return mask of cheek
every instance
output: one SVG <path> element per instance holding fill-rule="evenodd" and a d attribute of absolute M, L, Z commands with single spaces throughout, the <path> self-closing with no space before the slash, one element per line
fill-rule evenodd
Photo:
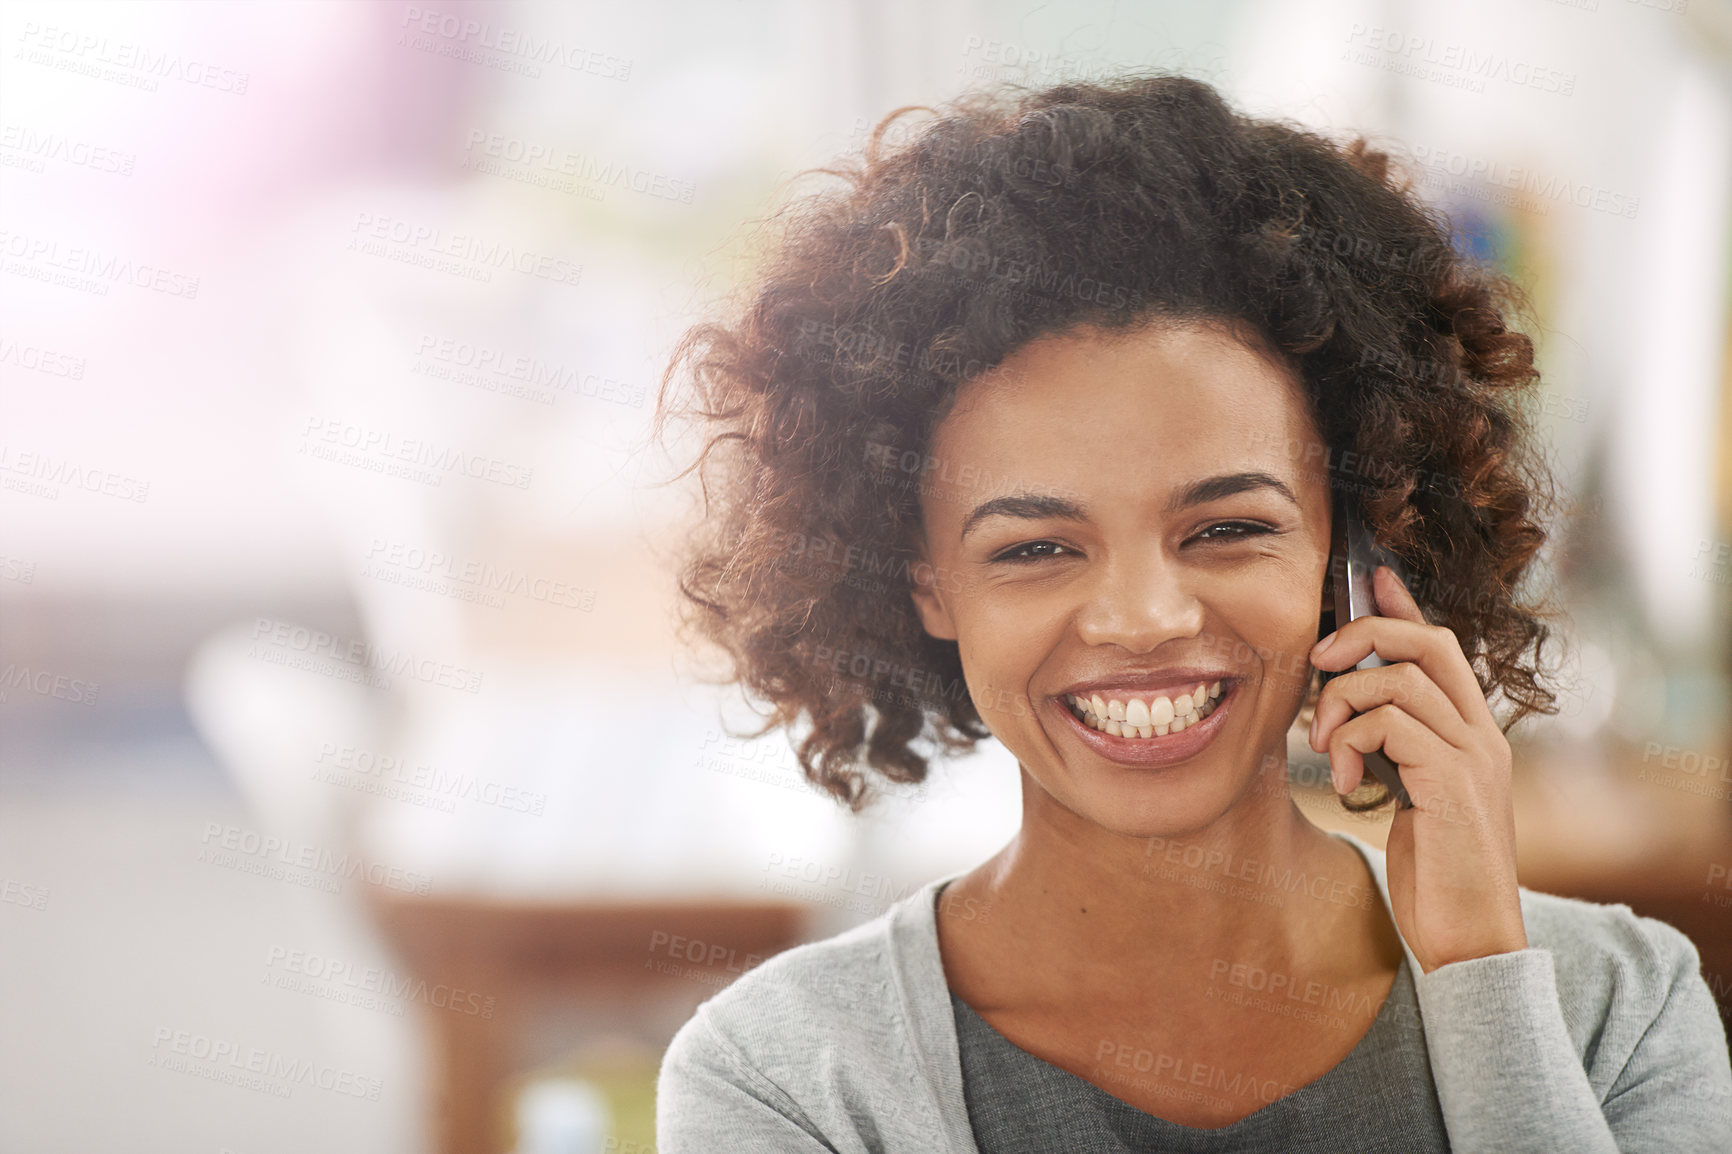
<path fill-rule="evenodd" d="M 988 600 L 964 601 L 957 606 L 957 625 L 959 653 L 970 694 L 990 729 L 1031 714 L 1034 704 L 1028 688 L 1054 646 L 1050 625 L 1024 609 L 995 605 Z"/>
<path fill-rule="evenodd" d="M 1255 668 L 1263 679 L 1265 692 L 1297 698 L 1303 694 L 1310 679 L 1309 650 L 1317 638 L 1320 615 L 1320 594 L 1306 587 L 1265 583 L 1256 594 L 1237 600 L 1224 620 L 1232 633 L 1231 641 L 1223 638 L 1210 656 L 1243 667 Z"/>

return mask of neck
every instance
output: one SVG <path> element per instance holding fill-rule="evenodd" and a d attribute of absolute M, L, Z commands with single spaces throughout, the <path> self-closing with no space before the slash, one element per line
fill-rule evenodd
<path fill-rule="evenodd" d="M 1153 981 L 1177 971 L 1193 972 L 1222 963 L 1322 965 L 1346 930 L 1382 907 L 1373 878 L 1354 849 L 1312 825 L 1285 791 L 1255 791 L 1209 826 L 1169 837 L 1146 837 L 1110 831 L 1066 809 L 1023 773 L 1023 823 L 1017 838 L 983 867 L 985 892 L 994 920 L 1019 929 L 1018 936 L 1051 972 L 1081 980 L 1110 973 L 1115 984 L 1141 976 Z"/>

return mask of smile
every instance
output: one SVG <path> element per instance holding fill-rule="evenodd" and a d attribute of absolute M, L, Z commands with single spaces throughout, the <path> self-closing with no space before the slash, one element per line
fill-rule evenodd
<path fill-rule="evenodd" d="M 1107 760 L 1145 769 L 1186 761 L 1209 746 L 1222 729 L 1231 706 L 1237 699 L 1238 680 L 1206 682 L 1178 695 L 1132 694 L 1121 692 L 1083 696 L 1070 693 L 1052 700 L 1083 744 Z"/>
<path fill-rule="evenodd" d="M 1065 700 L 1083 723 L 1110 736 L 1146 740 L 1182 731 L 1208 717 L 1214 709 L 1222 691 L 1222 682 L 1200 683 L 1192 690 L 1174 697 L 1164 695 L 1113 697 L 1104 698 L 1097 693 L 1086 698 L 1067 694 Z"/>

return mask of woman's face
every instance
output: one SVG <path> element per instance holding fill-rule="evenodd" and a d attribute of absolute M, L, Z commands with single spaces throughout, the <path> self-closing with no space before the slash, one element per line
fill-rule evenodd
<path fill-rule="evenodd" d="M 966 383 L 935 434 L 921 490 L 926 561 L 914 599 L 929 634 L 958 642 L 968 690 L 984 721 L 1038 785 L 1064 808 L 1105 828 L 1142 837 L 1202 829 L 1268 782 L 1284 808 L 1285 737 L 1309 680 L 1308 650 L 1317 638 L 1330 531 L 1329 490 L 1317 463 L 1289 447 L 1322 444 L 1298 382 L 1279 364 L 1217 328 L 1163 324 L 1115 335 L 1084 327 L 1033 341 L 1005 360 L 1000 372 Z M 1169 704 L 1181 715 L 1187 702 L 1197 711 L 1189 725 L 1156 729 Z M 1091 710 L 1098 695 L 1108 714 L 1096 728 L 1069 703 L 1073 693 Z M 1193 690 L 1219 680 L 1221 693 L 1202 706 Z"/>

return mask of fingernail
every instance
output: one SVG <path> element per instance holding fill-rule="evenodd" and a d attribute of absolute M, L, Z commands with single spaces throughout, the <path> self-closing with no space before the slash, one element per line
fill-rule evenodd
<path fill-rule="evenodd" d="M 1326 650 L 1327 650 L 1337 635 L 1337 632 L 1332 632 L 1317 642 L 1316 642 L 1311 652 L 1313 658 L 1320 656 Z"/>

